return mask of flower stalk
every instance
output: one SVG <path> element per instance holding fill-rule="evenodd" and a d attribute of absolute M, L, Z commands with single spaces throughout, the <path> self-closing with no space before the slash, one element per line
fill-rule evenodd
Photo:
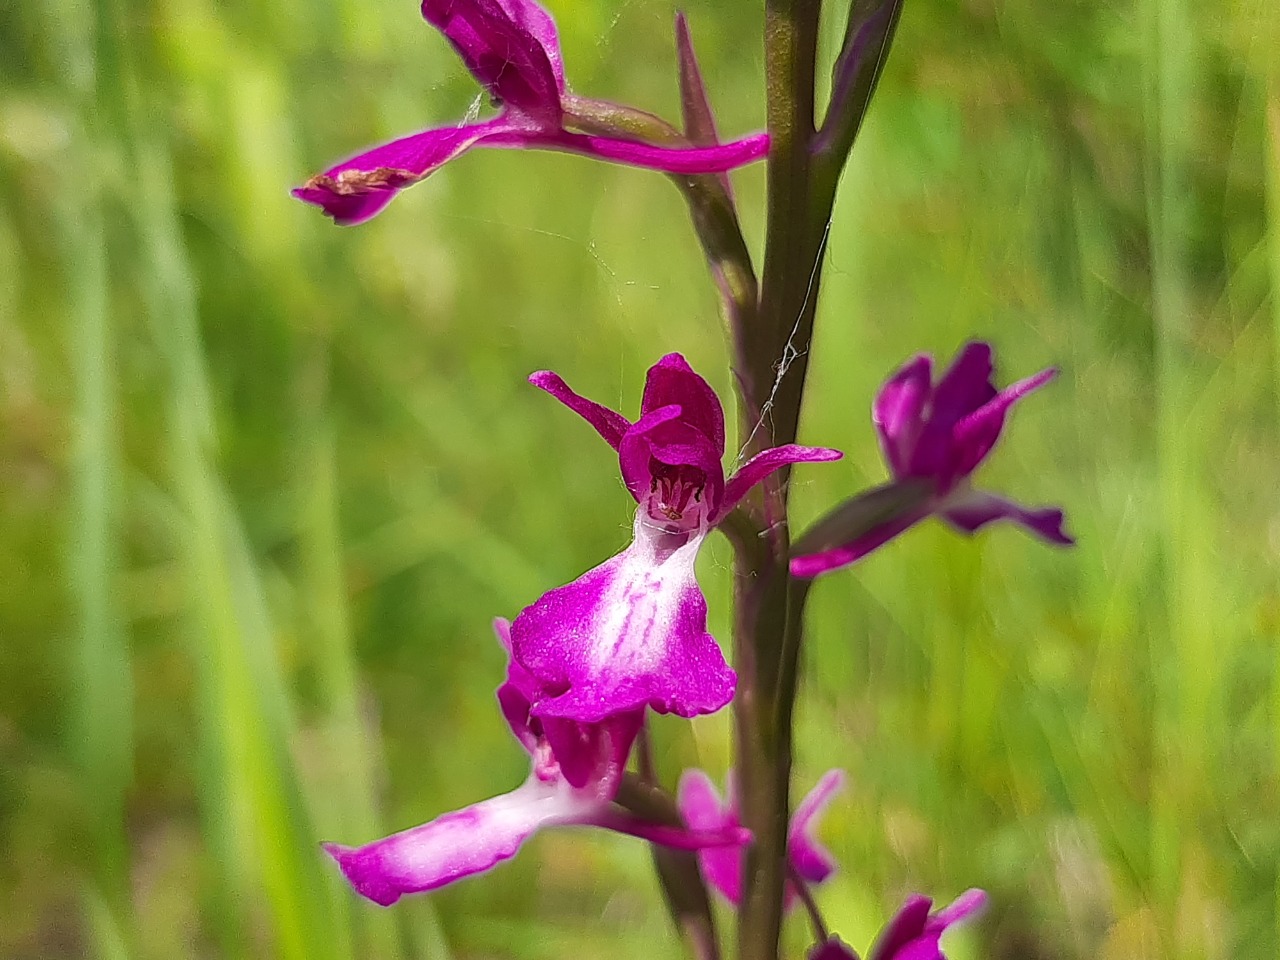
<path fill-rule="evenodd" d="M 738 339 L 739 422 L 747 453 L 773 445 L 773 437 L 796 437 L 807 350 L 817 299 L 809 294 L 819 271 L 822 230 L 815 231 L 810 148 L 814 133 L 814 85 L 820 3 L 816 0 L 767 0 L 765 36 L 767 126 L 772 143 L 767 163 L 767 230 L 759 313 Z M 782 923 L 792 750 L 787 693 L 777 687 L 785 635 L 801 623 L 788 570 L 787 475 L 781 472 L 762 488 L 760 497 L 746 505 L 756 542 L 738 539 L 734 570 L 734 646 L 740 689 L 734 705 L 737 762 L 743 820 L 755 837 L 744 863 L 742 896 L 738 916 L 738 952 L 741 960 L 776 960 Z"/>
<path fill-rule="evenodd" d="M 765 28 L 767 126 L 771 144 L 767 165 L 768 196 L 766 244 L 759 310 L 754 323 L 735 340 L 739 388 L 739 420 L 745 441 L 744 456 L 773 445 L 792 443 L 797 436 L 826 243 L 837 184 L 878 79 L 900 12 L 901 0 L 853 0 L 844 45 L 837 62 L 832 101 L 820 132 L 815 126 L 815 79 L 821 0 L 767 0 Z M 734 637 L 740 688 L 734 709 L 744 821 L 756 838 L 744 870 L 744 893 L 739 915 L 739 954 L 742 960 L 776 960 L 782 918 L 793 716 L 808 586 L 789 574 L 788 471 L 783 469 L 762 486 L 761 496 L 745 505 L 757 543 L 743 534 L 736 537 Z"/>

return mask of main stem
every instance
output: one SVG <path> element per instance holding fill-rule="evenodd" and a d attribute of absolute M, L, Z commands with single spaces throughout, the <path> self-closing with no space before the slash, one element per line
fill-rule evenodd
<path fill-rule="evenodd" d="M 769 134 L 767 237 L 759 312 L 737 343 L 736 371 L 740 389 L 739 416 L 748 455 L 771 446 L 795 442 L 815 310 L 821 257 L 832 192 L 825 177 L 814 177 L 812 147 L 814 136 L 814 77 L 820 0 L 767 0 L 765 42 Z M 788 473 L 782 470 L 763 486 L 761 494 L 743 508 L 751 521 L 735 534 L 735 654 L 740 686 L 735 704 L 736 761 L 743 820 L 755 837 L 746 859 L 738 931 L 740 960 L 777 960 L 781 930 L 792 751 L 791 711 L 795 690 L 795 660 L 804 594 L 789 576 Z"/>

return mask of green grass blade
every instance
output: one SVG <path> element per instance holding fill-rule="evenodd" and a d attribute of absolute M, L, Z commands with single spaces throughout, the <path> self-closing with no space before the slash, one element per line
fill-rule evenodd
<path fill-rule="evenodd" d="M 1208 943 L 1190 931 L 1201 926 L 1195 917 L 1203 860 L 1196 827 L 1207 811 L 1211 761 L 1220 728 L 1216 714 L 1223 657 L 1227 654 L 1217 636 L 1211 531 L 1217 528 L 1202 478 L 1206 433 L 1195 429 L 1197 403 L 1204 395 L 1203 378 L 1195 365 L 1193 341 L 1196 311 L 1189 274 L 1192 220 L 1191 153 L 1198 49 L 1191 8 L 1182 0 L 1149 0 L 1144 100 L 1147 125 L 1147 215 L 1151 262 L 1156 385 L 1156 457 L 1167 629 L 1152 631 L 1151 661 L 1155 664 L 1156 704 L 1153 733 L 1152 816 L 1151 848 L 1153 892 L 1162 916 L 1166 949 L 1177 958 L 1205 957 Z"/>
<path fill-rule="evenodd" d="M 1270 297 L 1272 320 L 1273 365 L 1275 398 L 1280 411 L 1280 63 L 1273 57 L 1270 62 L 1264 105 L 1265 114 L 1264 153 L 1266 168 L 1267 229 Z M 1273 635 L 1275 654 L 1272 701 L 1273 725 L 1273 777 L 1280 776 L 1280 636 Z M 1276 877 L 1274 916 L 1276 941 L 1280 943 L 1280 875 Z M 1280 41 L 1280 23 L 1274 23 L 1271 32 L 1272 50 L 1276 41 Z"/>
<path fill-rule="evenodd" d="M 81 171 L 85 190 L 67 203 L 57 227 L 66 257 L 70 311 L 75 323 L 71 349 L 78 404 L 72 471 L 72 531 L 69 555 L 69 578 L 77 607 L 78 639 L 74 684 L 76 696 L 73 750 L 86 798 L 92 797 L 89 828 L 91 835 L 89 913 L 96 948 L 103 958 L 123 955 L 128 926 L 128 854 L 125 833 L 125 796 L 132 773 L 132 713 L 133 691 L 129 646 L 117 599 L 118 566 L 117 531 L 118 480 L 113 340 L 109 310 L 104 229 L 94 175 L 86 163 Z"/>
<path fill-rule="evenodd" d="M 361 710 L 361 699 L 348 620 L 332 436 L 319 416 L 309 426 L 308 489 L 303 492 L 300 536 L 303 564 L 300 607 L 307 612 L 302 628 L 316 668 L 325 781 L 313 788 L 316 825 L 327 837 L 355 845 L 384 834 L 375 805 L 375 772 L 381 761 L 377 731 L 370 728 L 366 710 Z M 369 909 L 333 871 L 330 891 L 336 915 L 342 918 L 349 937 L 353 926 L 358 930 L 359 957 L 392 958 L 401 956 L 397 913 Z"/>
<path fill-rule="evenodd" d="M 176 216 L 171 165 L 163 144 L 140 122 L 134 108 L 133 157 L 137 175 L 135 209 L 144 249 L 145 298 L 165 363 L 168 381 L 170 461 L 185 520 L 179 547 L 187 571 L 192 620 L 191 653 L 197 668 L 199 722 L 205 737 L 201 797 L 219 877 L 215 900 L 225 954 L 248 954 L 247 929 L 259 921 L 253 892 L 261 882 L 278 956 L 291 960 L 320 960 L 344 955 L 324 888 L 321 861 L 291 754 L 292 712 L 255 563 L 212 463 L 216 448 L 197 320 L 194 286 Z"/>
<path fill-rule="evenodd" d="M 88 838 L 87 886 L 84 905 L 93 949 L 104 960 L 128 957 L 132 926 L 125 800 L 133 769 L 133 691 L 131 655 L 117 592 L 120 570 L 118 541 L 119 485 L 116 358 L 99 159 L 108 137 L 98 115 L 103 96 L 93 43 L 96 18 L 86 4 L 70 4 L 50 11 L 50 28 L 61 36 L 82 68 L 67 81 L 67 96 L 75 106 L 76 143 L 69 152 L 67 178 L 80 188 L 59 195 L 53 228 L 62 262 L 71 332 L 69 343 L 75 402 L 71 465 L 71 522 L 67 577 L 74 600 L 77 633 L 74 656 L 71 752 L 86 802 Z"/>

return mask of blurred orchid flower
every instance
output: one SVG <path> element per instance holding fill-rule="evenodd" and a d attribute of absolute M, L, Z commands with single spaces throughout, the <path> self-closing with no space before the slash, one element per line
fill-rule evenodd
<path fill-rule="evenodd" d="M 533 374 L 529 380 L 583 417 L 618 454 L 624 484 L 638 503 L 632 543 L 624 551 L 565 586 L 552 590 L 521 612 L 512 625 L 514 657 L 546 687 L 560 692 L 533 705 L 535 715 L 593 722 L 646 705 L 687 717 L 716 711 L 732 699 L 736 678 L 706 627 L 707 604 L 695 578 L 695 558 L 703 540 L 759 481 L 783 466 L 800 462 L 837 460 L 842 454 L 830 449 L 788 445 L 762 451 L 726 480 L 721 462 L 725 447 L 723 409 L 711 386 L 674 352 L 649 369 L 639 418 L 634 424 L 618 413 L 573 392 L 558 375 L 546 371 Z"/>
<path fill-rule="evenodd" d="M 380 212 L 398 191 L 417 182 L 472 147 L 547 149 L 581 154 L 627 165 L 686 175 L 723 172 L 762 158 L 768 152 L 769 136 L 763 132 L 734 142 L 703 146 L 657 146 L 623 135 L 569 131 L 575 99 L 567 93 L 555 23 L 548 12 L 532 0 L 421 0 L 422 17 L 443 33 L 474 77 L 488 92 L 499 112 L 491 119 L 423 131 L 371 149 L 314 177 L 292 192 L 296 198 L 319 206 L 340 225 L 360 223 Z"/>
<path fill-rule="evenodd" d="M 985 908 L 987 901 L 986 892 L 972 888 L 942 910 L 931 913 L 932 899 L 918 894 L 910 896 L 882 931 L 871 950 L 867 960 L 946 960 L 939 941 L 948 928 L 970 918 Z"/>
<path fill-rule="evenodd" d="M 1060 508 L 1031 509 L 971 486 L 969 476 L 986 459 L 1001 435 L 1009 409 L 1023 397 L 1049 382 L 1058 372 L 1051 368 L 999 391 L 993 384 L 993 348 L 984 342 L 969 342 L 935 385 L 932 379 L 932 358 L 924 353 L 911 360 L 888 380 L 875 399 L 873 416 L 893 482 L 845 502 L 819 521 L 796 543 L 790 567 L 794 576 L 810 578 L 857 561 L 933 513 L 967 535 L 994 521 L 1010 519 L 1044 540 L 1067 546 L 1075 542 L 1063 529 L 1064 515 Z"/>
<path fill-rule="evenodd" d="M 940 946 L 941 938 L 948 928 L 966 920 L 985 908 L 987 897 L 983 891 L 971 888 L 950 905 L 931 914 L 932 899 L 919 895 L 911 895 L 882 931 L 873 946 L 867 960 L 947 960 Z M 807 954 L 807 960 L 858 960 L 857 954 L 838 937 L 832 936 L 821 943 L 814 945 Z"/>
<path fill-rule="evenodd" d="M 689 850 L 717 844 L 743 844 L 751 834 L 739 827 L 702 831 L 684 831 L 639 819 L 613 802 L 631 747 L 643 721 L 643 708 L 614 715 L 601 722 L 589 724 L 554 718 L 544 721 L 530 715 L 530 703 L 540 692 L 536 680 L 511 660 L 506 681 L 496 690 L 500 708 L 512 731 L 532 759 L 529 778 L 514 791 L 444 815 L 428 823 L 357 848 L 325 843 L 324 847 L 359 894 L 382 905 L 390 905 L 405 894 L 428 891 L 491 868 L 514 855 L 525 840 L 544 827 L 556 825 L 591 825 L 637 836 L 652 842 Z M 500 639 L 510 654 L 509 624 L 502 619 L 494 623 Z"/>
<path fill-rule="evenodd" d="M 813 837 L 818 820 L 832 798 L 844 785 L 844 771 L 834 769 L 827 772 L 799 804 L 792 816 L 787 839 L 789 866 L 806 884 L 816 885 L 826 880 L 836 869 L 835 858 Z M 682 773 L 677 792 L 677 805 L 681 818 L 690 830 L 708 832 L 738 828 L 741 822 L 731 773 L 723 802 L 711 780 L 702 770 L 692 769 Z M 741 903 L 743 854 L 742 846 L 699 850 L 698 857 L 705 881 L 736 906 Z M 784 890 L 784 907 L 790 909 L 798 896 L 793 880 L 787 879 Z"/>

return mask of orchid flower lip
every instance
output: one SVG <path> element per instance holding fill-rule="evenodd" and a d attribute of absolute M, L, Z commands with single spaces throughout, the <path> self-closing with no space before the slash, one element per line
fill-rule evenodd
<path fill-rule="evenodd" d="M 706 627 L 706 602 L 695 580 L 694 559 L 706 532 L 674 533 L 651 521 L 643 508 L 636 510 L 633 543 L 621 553 L 564 586 L 551 591 L 525 609 L 512 624 L 512 639 L 516 660 L 543 684 L 566 692 L 537 701 L 533 714 L 593 723 L 620 711 L 644 707 L 688 717 L 718 710 L 731 699 L 737 679 Z"/>

